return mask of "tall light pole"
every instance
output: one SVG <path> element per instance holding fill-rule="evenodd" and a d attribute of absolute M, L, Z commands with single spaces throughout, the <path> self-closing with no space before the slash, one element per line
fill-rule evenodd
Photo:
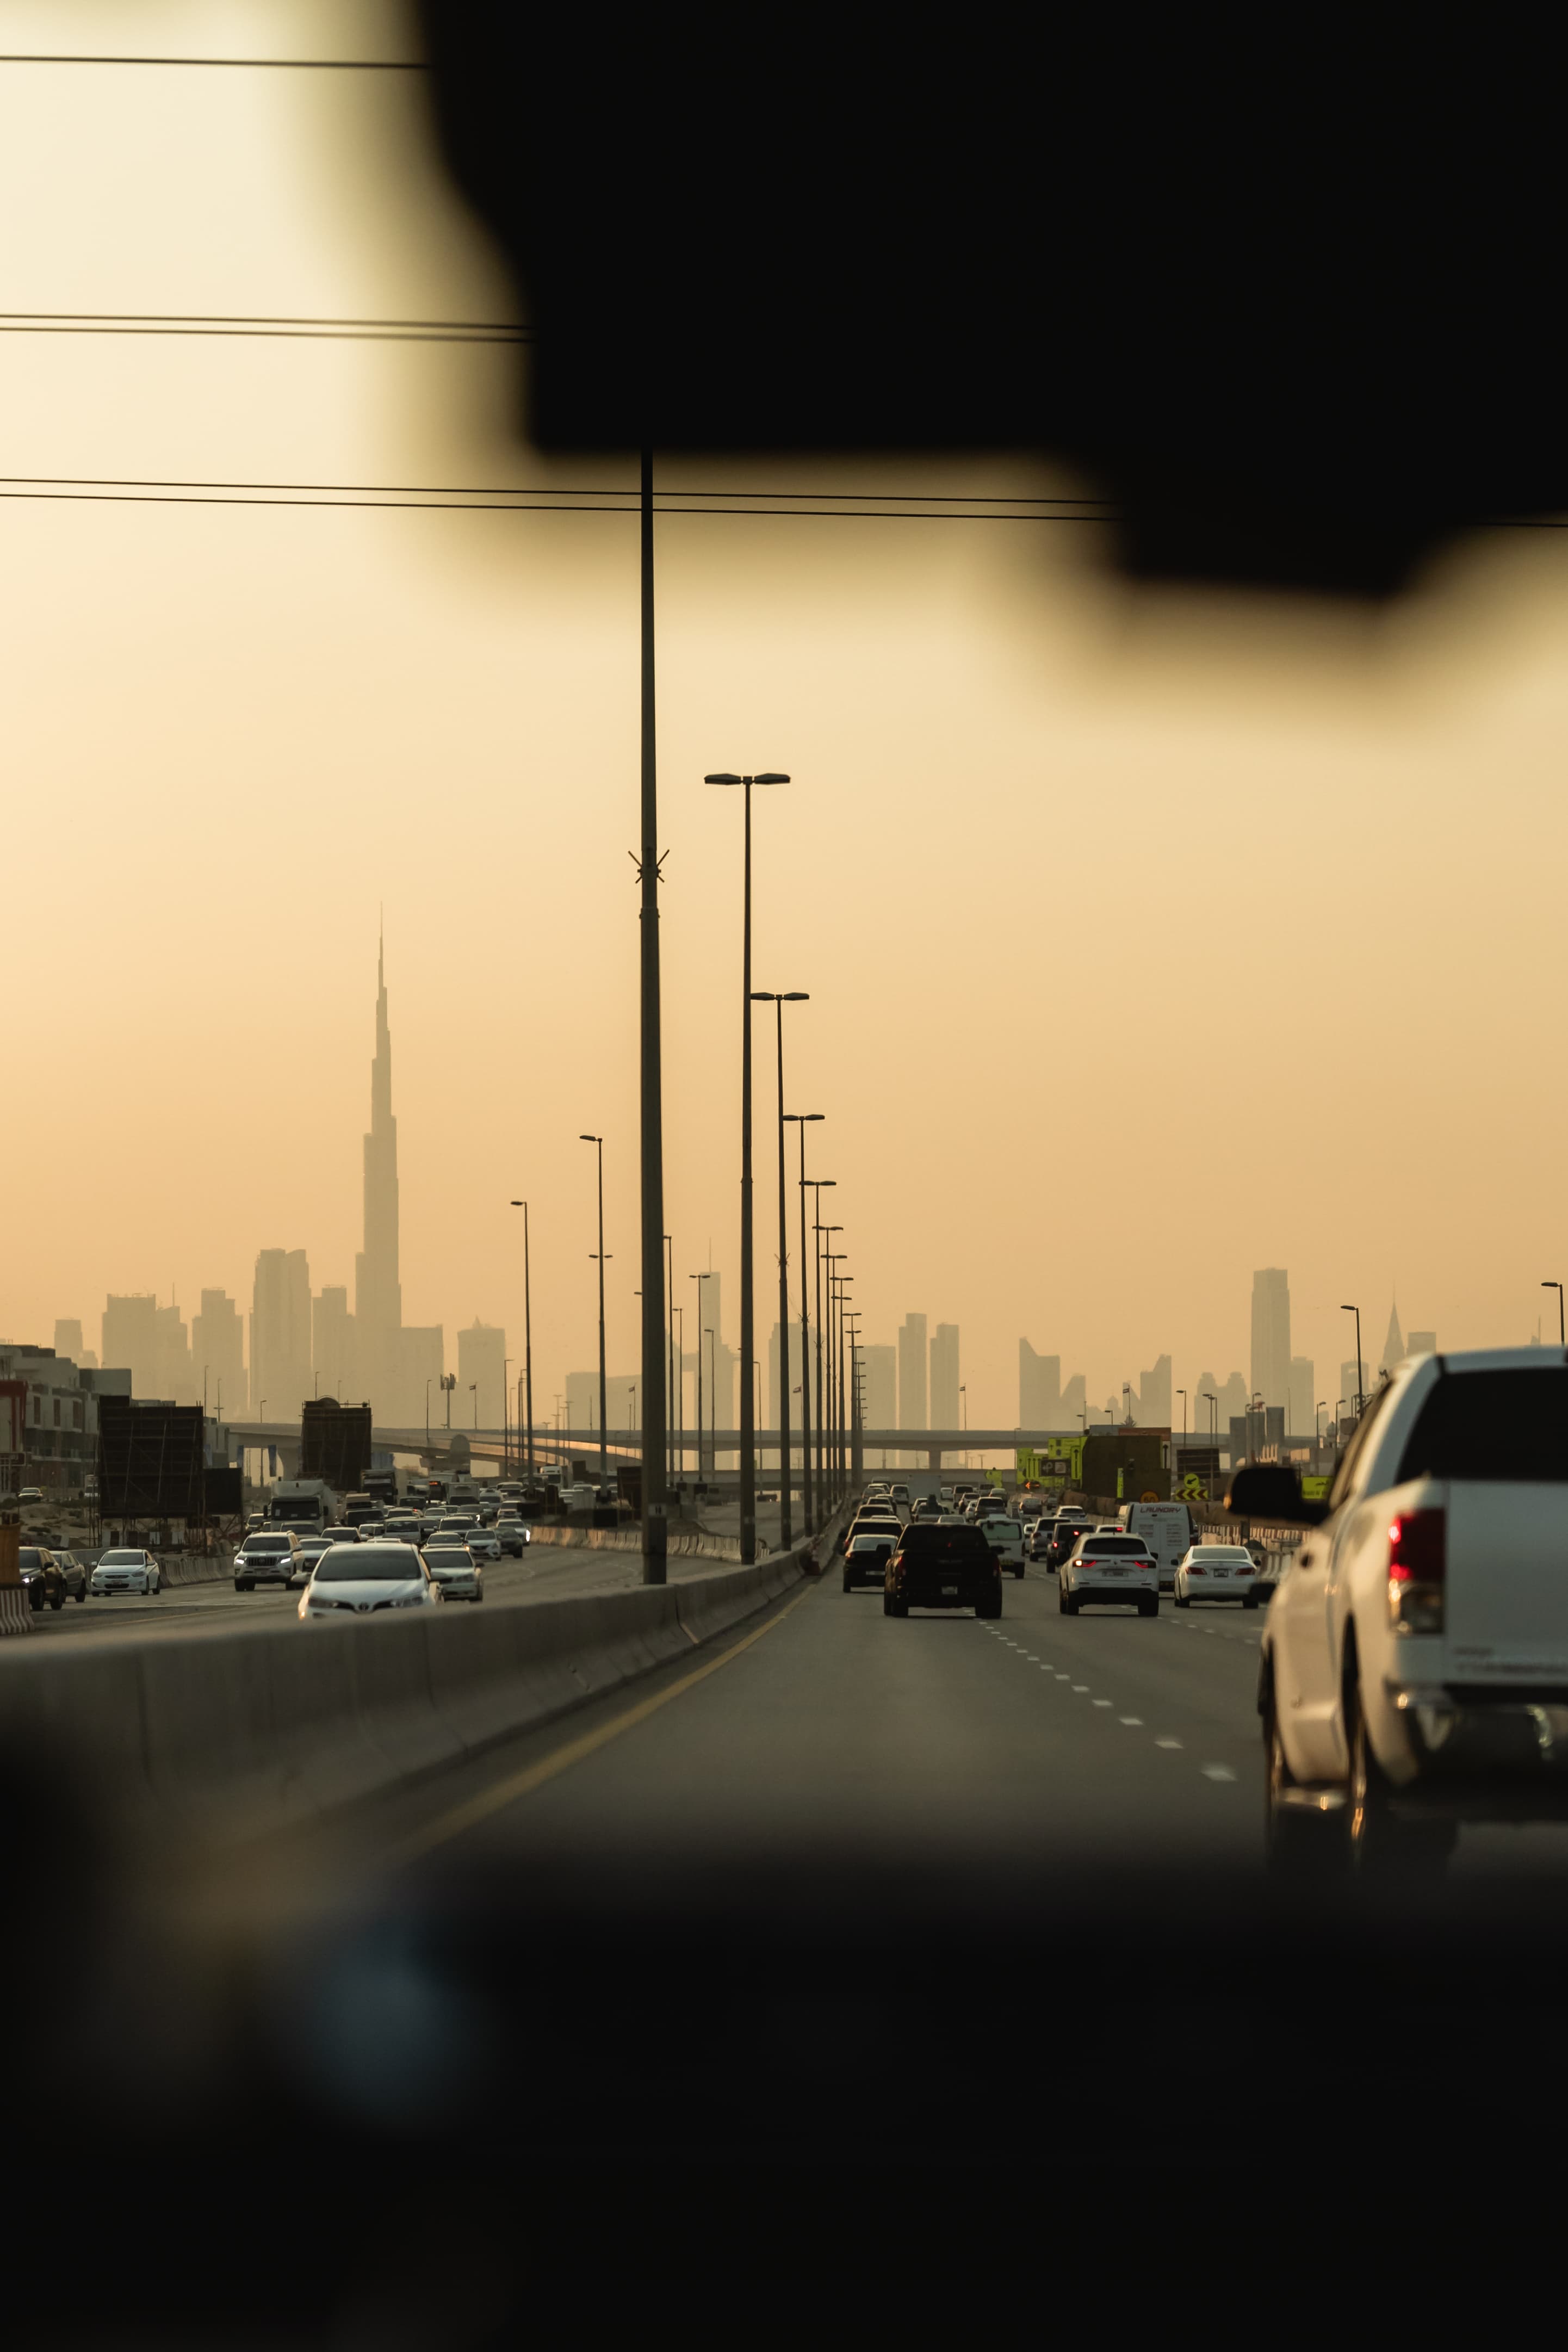
<path fill-rule="evenodd" d="M 1184 1440 L 1187 1433 L 1187 1392 L 1184 1389 L 1177 1391 L 1183 1402 L 1183 1420 L 1182 1432 Z"/>
<path fill-rule="evenodd" d="M 428 1453 L 430 1445 L 430 1391 L 432 1383 L 431 1378 L 427 1377 L 425 1382 L 425 1425 L 426 1449 Z"/>
<path fill-rule="evenodd" d="M 644 1583 L 663 1585 L 668 1574 L 665 1468 L 664 1323 L 661 1007 L 658 887 L 659 878 L 656 740 L 653 452 L 643 447 L 640 463 L 641 777 L 638 868 L 640 889 L 640 1138 L 643 1448 L 642 1475 Z"/>
<path fill-rule="evenodd" d="M 1364 1389 L 1359 1307 L 1354 1305 L 1343 1305 L 1341 1311 L 1349 1312 L 1354 1317 L 1356 1335 L 1356 1386 L 1355 1407 L 1357 1421 L 1361 1416 L 1364 1403 Z"/>
<path fill-rule="evenodd" d="M 788 1241 L 782 1025 L 783 1003 L 809 1002 L 807 992 L 771 992 L 753 991 L 751 1002 L 774 1002 L 776 1013 L 778 1094 L 779 1333 L 780 1355 L 780 1547 L 788 1550 L 793 1538 L 790 1502 Z M 803 1501 L 806 1523 L 810 1528 L 809 1479 L 803 1477 Z"/>
<path fill-rule="evenodd" d="M 813 1503 L 810 1461 L 811 1428 L 811 1393 L 810 1375 L 810 1326 L 807 1266 L 805 1192 L 808 1181 L 804 1167 L 805 1125 L 823 1121 L 824 1114 L 781 1114 L 780 1137 L 786 1123 L 798 1124 L 800 1150 L 800 1192 L 801 1340 L 802 1520 L 805 1533 L 814 1532 Z"/>
<path fill-rule="evenodd" d="M 706 1301 L 700 1285 L 710 1277 L 708 1272 L 693 1273 L 689 1277 L 698 1284 L 697 1319 L 698 1348 L 696 1353 L 697 1370 L 696 1400 L 697 1475 L 699 1484 L 704 1477 L 704 1415 L 703 1343 L 704 1333 L 703 1314 Z"/>
<path fill-rule="evenodd" d="M 674 1458 L 673 1441 L 674 1425 L 679 1419 L 679 1393 L 675 1375 L 675 1312 L 673 1289 L 673 1236 L 666 1234 L 664 1237 L 665 1254 L 666 1296 L 668 1301 L 666 1334 L 667 1374 L 665 1394 L 666 1472 L 673 1472 Z"/>
<path fill-rule="evenodd" d="M 673 1320 L 676 1328 L 675 1349 L 677 1363 L 677 1375 L 673 1391 L 675 1412 L 679 1475 L 684 1482 L 685 1467 L 684 1421 L 685 1371 L 684 1327 L 684 1307 L 673 1307 L 673 1276 L 671 1287 Z"/>
<path fill-rule="evenodd" d="M 818 1402 L 818 1473 L 821 1488 L 819 1502 L 821 1517 L 825 1519 L 832 1507 L 832 1435 L 833 1395 L 831 1357 L 832 1335 L 831 1320 L 824 1322 L 821 1265 L 826 1262 L 829 1271 L 829 1307 L 831 1319 L 831 1253 L 823 1249 L 822 1235 L 841 1233 L 841 1225 L 822 1226 L 820 1216 L 815 1225 L 817 1321 L 816 1366 Z M 824 1352 L 827 1360 L 824 1380 Z"/>
<path fill-rule="evenodd" d="M 1560 1344 L 1568 1347 L 1568 1327 L 1565 1327 L 1563 1285 L 1558 1281 L 1548 1281 L 1542 1283 L 1541 1286 L 1553 1289 L 1558 1293 L 1560 1316 Z"/>
<path fill-rule="evenodd" d="M 510 1404 L 509 1364 L 514 1359 L 503 1357 L 503 1475 L 509 1479 L 512 1474 L 511 1433 L 509 1417 Z"/>
<path fill-rule="evenodd" d="M 607 1393 L 603 1208 L 602 1191 L 602 1137 L 585 1133 L 579 1139 L 595 1144 L 597 1156 L 598 1200 L 598 1251 L 595 1255 L 598 1262 L 600 1482 L 603 1485 L 608 1474 L 606 1414 Z"/>
<path fill-rule="evenodd" d="M 525 1295 L 525 1375 L 527 1409 L 525 1451 L 525 1468 L 528 1483 L 532 1484 L 535 1464 L 533 1429 L 534 1417 L 532 1393 L 531 1334 L 531 1299 L 529 1250 L 528 1205 L 525 1200 L 514 1200 L 510 1204 L 523 1210 Z"/>
<path fill-rule="evenodd" d="M 1322 1451 L 1322 1413 L 1326 1408 L 1326 1401 L 1317 1401 L 1315 1408 L 1315 1438 L 1314 1442 L 1315 1451 Z"/>
<path fill-rule="evenodd" d="M 751 927 L 751 793 L 753 786 L 768 787 L 788 783 L 789 776 L 770 772 L 743 778 L 726 772 L 707 775 L 704 780 L 709 786 L 742 787 L 744 804 L 743 962 L 741 996 L 743 1030 L 741 1143 L 740 1319 L 740 1351 L 743 1372 L 740 1399 L 739 1535 L 742 1564 L 752 1564 L 756 1557 L 756 1465 L 754 1399 L 749 1369 L 755 1351 L 753 1280 Z"/>

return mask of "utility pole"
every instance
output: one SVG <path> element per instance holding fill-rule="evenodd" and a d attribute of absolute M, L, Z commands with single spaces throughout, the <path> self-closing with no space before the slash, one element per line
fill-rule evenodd
<path fill-rule="evenodd" d="M 643 449 L 640 472 L 641 715 L 640 887 L 640 1005 L 641 1056 L 640 1138 L 641 1216 L 643 1582 L 663 1585 L 668 1577 L 665 1462 L 664 1222 L 660 943 L 659 940 L 653 462 L 652 449 Z"/>

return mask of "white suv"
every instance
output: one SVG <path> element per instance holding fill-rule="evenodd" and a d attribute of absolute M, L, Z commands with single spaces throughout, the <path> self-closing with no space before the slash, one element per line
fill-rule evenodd
<path fill-rule="evenodd" d="M 1461 1818 L 1568 1817 L 1568 1365 L 1560 1350 L 1534 1348 L 1424 1357 L 1405 1364 L 1368 1406 L 1340 1465 L 1322 1523 L 1309 1527 L 1281 1577 L 1264 1625 L 1259 1698 L 1266 1750 L 1271 1856 L 1281 1861 L 1318 1849 L 1357 1857 L 1447 1855 Z"/>
<path fill-rule="evenodd" d="M 299 1558 L 300 1539 L 291 1529 L 273 1528 L 247 1534 L 233 1560 L 235 1590 L 248 1592 L 258 1582 L 276 1582 L 289 1590 L 298 1576 L 308 1576 L 308 1570 Z"/>
<path fill-rule="evenodd" d="M 1159 1565 L 1145 1539 L 1114 1529 L 1084 1533 L 1058 1570 L 1060 1612 L 1075 1616 L 1083 1605 L 1135 1605 L 1141 1616 L 1156 1616 L 1159 1609 Z"/>

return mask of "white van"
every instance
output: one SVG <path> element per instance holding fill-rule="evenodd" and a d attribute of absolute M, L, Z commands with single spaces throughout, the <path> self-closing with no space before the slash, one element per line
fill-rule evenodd
<path fill-rule="evenodd" d="M 1175 1591 L 1176 1567 L 1196 1538 L 1187 1505 L 1178 1502 L 1124 1502 L 1117 1514 L 1117 1525 L 1126 1531 L 1143 1537 L 1158 1563 L 1160 1590 Z"/>

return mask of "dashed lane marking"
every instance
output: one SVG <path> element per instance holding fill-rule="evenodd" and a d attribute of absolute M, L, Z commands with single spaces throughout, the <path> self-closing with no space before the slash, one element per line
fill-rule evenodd
<path fill-rule="evenodd" d="M 1107 1699 L 1096 1698 L 1092 1703 L 1096 1708 L 1108 1708 L 1113 1704 Z"/>
<path fill-rule="evenodd" d="M 1124 1716 L 1118 1718 L 1119 1722 L 1124 1726 L 1135 1727 L 1142 1727 L 1145 1719 L 1130 1716 Z"/>
<path fill-rule="evenodd" d="M 1156 1747 L 1166 1749 L 1180 1749 L 1184 1745 L 1178 1738 L 1157 1738 L 1155 1743 Z"/>
<path fill-rule="evenodd" d="M 1210 1763 L 1200 1768 L 1204 1776 L 1214 1781 L 1224 1782 L 1235 1782 L 1238 1777 L 1234 1769 L 1225 1764 Z"/>
<path fill-rule="evenodd" d="M 1075 1694 L 1086 1694 L 1091 1686 L 1072 1684 L 1071 1688 Z"/>

